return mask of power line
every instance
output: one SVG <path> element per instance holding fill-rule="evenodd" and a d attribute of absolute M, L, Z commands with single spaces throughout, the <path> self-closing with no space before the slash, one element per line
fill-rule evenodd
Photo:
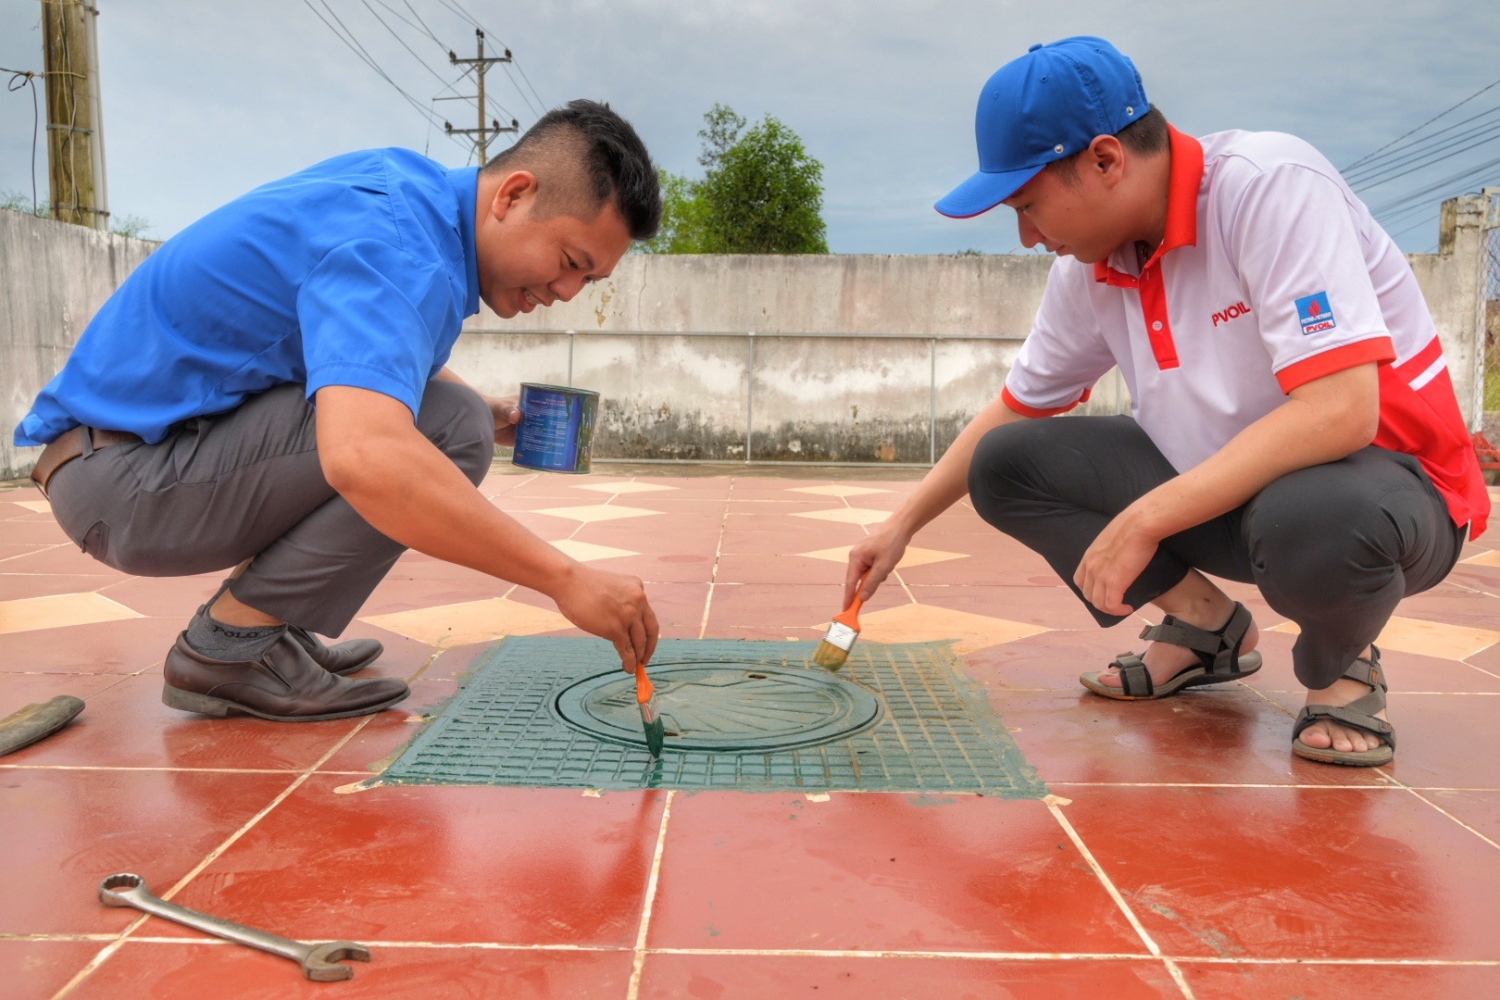
<path fill-rule="evenodd" d="M 1491 115 L 1500 110 L 1499 104 L 1477 114 L 1461 120 L 1396 149 L 1372 158 L 1363 165 L 1343 172 L 1346 178 L 1363 175 L 1381 170 L 1384 166 L 1413 152 L 1437 140 L 1440 136 Z"/>
<path fill-rule="evenodd" d="M 7 92 L 15 92 L 23 86 L 29 86 L 33 105 L 33 134 L 31 146 L 30 176 L 33 199 L 33 215 L 39 211 L 36 182 L 36 162 L 39 125 L 39 115 L 36 90 L 35 78 L 46 74 L 37 72 L 18 70 L 0 67 L 0 72 L 13 74 L 7 84 Z"/>
<path fill-rule="evenodd" d="M 1474 179 L 1495 168 L 1500 166 L 1500 157 L 1475 166 L 1464 169 L 1430 186 L 1408 194 L 1373 210 L 1372 214 L 1380 216 L 1411 205 L 1415 202 L 1428 197 L 1444 189 L 1460 185 L 1464 182 Z"/>
<path fill-rule="evenodd" d="M 1386 173 L 1374 175 L 1371 179 L 1363 181 L 1353 188 L 1356 192 L 1367 190 L 1420 171 L 1438 163 L 1500 140 L 1500 121 L 1486 128 L 1454 138 L 1447 143 L 1418 155 L 1415 159 L 1400 165 L 1393 164 Z M 1456 144 L 1474 139 L 1477 134 L 1485 136 L 1454 149 Z"/>
<path fill-rule="evenodd" d="M 1351 170 L 1363 164 L 1371 158 L 1419 131 L 1484 93 L 1500 85 L 1500 78 L 1482 88 L 1413 129 L 1403 134 L 1380 148 L 1375 150 L 1345 167 L 1341 172 Z"/>
<path fill-rule="evenodd" d="M 1454 145 L 1485 134 L 1500 122 L 1491 116 L 1500 113 L 1500 105 L 1466 122 L 1470 127 L 1445 136 L 1434 135 L 1427 140 L 1409 145 L 1394 153 L 1388 154 L 1360 169 L 1345 175 L 1346 180 L 1353 184 L 1369 184 L 1373 179 L 1410 164 L 1440 149 L 1451 149 Z M 1488 117 L 1490 121 L 1479 121 Z"/>

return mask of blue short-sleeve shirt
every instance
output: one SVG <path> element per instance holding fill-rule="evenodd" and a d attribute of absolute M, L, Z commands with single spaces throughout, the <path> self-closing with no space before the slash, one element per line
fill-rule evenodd
<path fill-rule="evenodd" d="M 246 397 L 285 383 L 304 383 L 309 398 L 327 384 L 370 389 L 399 400 L 416 416 L 426 383 L 445 364 L 465 318 L 477 312 L 479 300 L 474 234 L 477 168 L 449 169 L 414 152 L 395 148 L 348 153 L 252 191 L 186 228 L 153 253 L 131 274 L 88 325 L 62 371 L 44 388 L 14 433 L 17 446 L 43 445 L 75 425 L 134 432 L 150 443 L 158 442 L 181 420 L 235 409 Z"/>

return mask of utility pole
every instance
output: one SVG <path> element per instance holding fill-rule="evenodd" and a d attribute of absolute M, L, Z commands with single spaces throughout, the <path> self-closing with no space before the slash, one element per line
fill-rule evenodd
<path fill-rule="evenodd" d="M 107 194 L 97 66 L 96 9 L 85 0 L 42 0 L 51 213 L 55 219 L 100 230 L 108 228 Z"/>
<path fill-rule="evenodd" d="M 449 50 L 450 62 L 454 65 L 473 65 L 477 70 L 478 129 L 456 129 L 448 121 L 443 122 L 448 135 L 464 135 L 472 137 L 476 147 L 480 166 L 484 165 L 488 158 L 488 144 L 491 137 L 503 133 L 518 133 L 520 124 L 513 118 L 509 127 L 501 127 L 498 121 L 490 118 L 487 112 L 485 82 L 485 74 L 490 65 L 498 63 L 508 63 L 512 61 L 510 50 L 506 49 L 503 56 L 485 56 L 485 36 L 483 30 L 476 28 L 477 44 L 477 59 L 460 59 L 453 51 Z"/>

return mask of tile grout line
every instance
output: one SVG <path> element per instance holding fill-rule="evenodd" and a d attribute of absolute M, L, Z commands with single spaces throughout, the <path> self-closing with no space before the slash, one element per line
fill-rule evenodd
<path fill-rule="evenodd" d="M 1101 883 L 1153 956 L 1161 960 L 1186 1000 L 1195 1000 L 1194 995 L 1179 967 L 1171 958 L 1164 955 L 1100 864 L 1062 811 L 1058 797 L 1049 794 L 1044 800 L 1045 804 Z"/>
<path fill-rule="evenodd" d="M 372 720 L 373 716 L 366 716 L 310 767 L 301 773 L 267 805 L 231 834 L 170 888 L 158 897 L 164 900 L 169 900 L 232 846 L 311 777 L 319 767 L 339 751 Z M 122 947 L 131 934 L 151 918 L 143 913 L 97 954 L 52 996 L 52 1000 L 62 1000 Z"/>
<path fill-rule="evenodd" d="M 669 821 L 675 790 L 667 790 L 651 867 L 646 888 L 638 934 L 633 955 L 632 973 L 627 988 L 626 1000 L 639 1000 L 640 982 L 646 958 L 649 927 L 659 883 L 660 872 L 664 854 Z"/>
<path fill-rule="evenodd" d="M 724 535 L 727 530 L 727 518 L 730 511 L 730 506 L 735 480 L 731 477 L 725 503 L 725 507 L 720 526 L 705 605 L 700 625 L 699 640 L 703 639 L 706 634 L 722 553 Z"/>

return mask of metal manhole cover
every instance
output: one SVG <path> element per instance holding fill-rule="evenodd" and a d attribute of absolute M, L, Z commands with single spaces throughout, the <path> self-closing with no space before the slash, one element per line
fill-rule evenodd
<path fill-rule="evenodd" d="M 755 663 L 696 662 L 652 665 L 651 672 L 657 701 L 672 749 L 735 753 L 762 752 L 802 748 L 849 737 L 878 723 L 882 715 L 881 701 L 869 690 L 826 673 Z M 645 745 L 633 678 L 616 669 L 580 680 L 559 693 L 554 709 L 564 722 L 594 737 L 639 746 Z"/>
<path fill-rule="evenodd" d="M 510 637 L 479 657 L 461 690 L 392 762 L 379 779 L 385 784 L 454 784 L 534 787 L 927 791 L 957 790 L 1009 797 L 1041 798 L 1047 791 L 988 702 L 984 689 L 964 675 L 950 645 L 943 643 L 887 645 L 864 641 L 856 645 L 845 668 L 835 677 L 810 664 L 816 642 L 663 639 L 651 669 L 659 705 L 681 735 L 668 737 L 662 758 L 653 760 L 645 748 L 631 678 L 621 672 L 614 650 L 601 640 L 565 637 Z"/>

